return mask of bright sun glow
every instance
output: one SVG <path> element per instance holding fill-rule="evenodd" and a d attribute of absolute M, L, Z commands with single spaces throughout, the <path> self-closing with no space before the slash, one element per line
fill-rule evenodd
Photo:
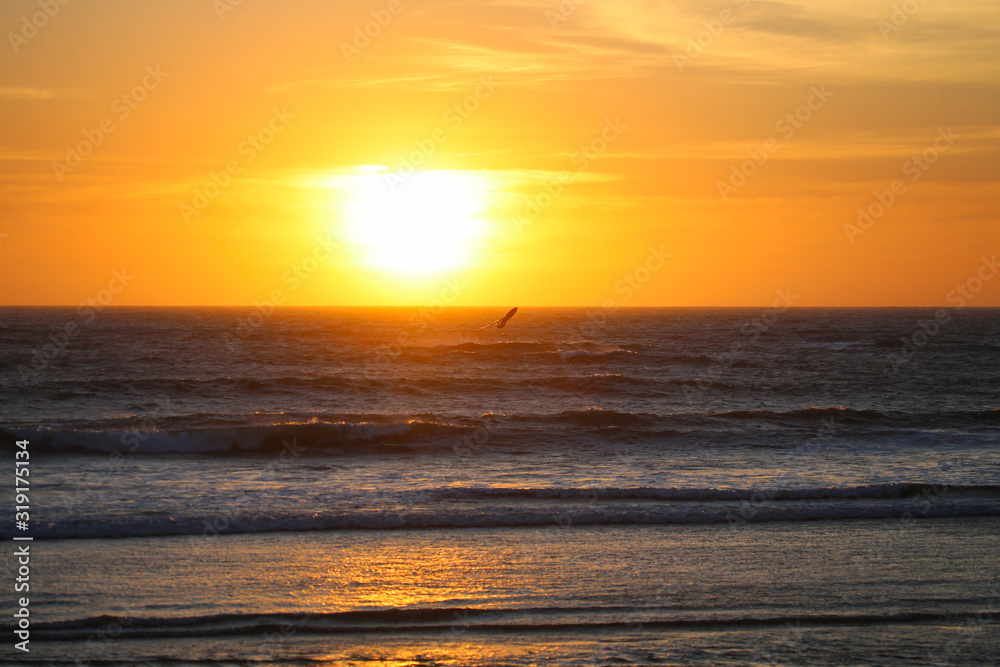
<path fill-rule="evenodd" d="M 407 273 L 431 273 L 452 270 L 466 265 L 483 239 L 486 229 L 484 214 L 487 208 L 488 190 L 485 178 L 474 173 L 447 171 L 431 171 L 419 172 L 404 177 L 385 170 L 371 168 L 369 172 L 351 176 L 345 213 L 347 236 L 356 244 L 363 265 L 382 270 Z"/>

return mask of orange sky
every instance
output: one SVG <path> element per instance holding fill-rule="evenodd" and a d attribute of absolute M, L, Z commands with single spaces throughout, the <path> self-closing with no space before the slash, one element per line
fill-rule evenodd
<path fill-rule="evenodd" d="M 1000 5 L 993 0 L 888 1 L 502 0 L 242 0 L 4 0 L 0 15 L 5 36 L 0 73 L 0 254 L 3 304 L 77 304 L 108 286 L 117 270 L 131 276 L 113 304 L 236 305 L 277 297 L 289 305 L 421 305 L 445 292 L 455 305 L 558 305 L 687 306 L 768 305 L 778 289 L 791 288 L 801 306 L 946 305 L 946 295 L 1000 250 Z M 1000 306 L 999 281 L 987 281 L 969 305 Z"/>

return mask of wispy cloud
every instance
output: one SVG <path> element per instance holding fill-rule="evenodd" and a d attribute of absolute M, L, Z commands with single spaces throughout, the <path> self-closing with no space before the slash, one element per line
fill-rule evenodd
<path fill-rule="evenodd" d="M 0 99 L 29 100 L 67 99 L 81 97 L 82 95 L 79 91 L 68 88 L 57 89 L 19 86 L 9 86 L 7 87 L 0 87 Z"/>

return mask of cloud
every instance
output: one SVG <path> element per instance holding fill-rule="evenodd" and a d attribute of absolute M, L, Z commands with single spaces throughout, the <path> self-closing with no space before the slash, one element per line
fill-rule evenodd
<path fill-rule="evenodd" d="M 55 89 L 19 86 L 10 86 L 6 87 L 0 87 L 0 99 L 31 100 L 64 99 L 81 97 L 80 92 L 73 89 L 64 88 L 62 89 Z"/>

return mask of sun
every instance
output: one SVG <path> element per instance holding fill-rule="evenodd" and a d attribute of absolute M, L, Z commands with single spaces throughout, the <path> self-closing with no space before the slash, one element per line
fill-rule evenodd
<path fill-rule="evenodd" d="M 344 214 L 347 237 L 356 248 L 362 265 L 382 271 L 423 274 L 449 271 L 468 265 L 483 241 L 487 226 L 485 216 L 488 205 L 488 190 L 485 178 L 473 172 L 443 171 L 416 172 L 407 176 L 397 174 L 385 169 L 374 167 L 351 178 Z"/>

